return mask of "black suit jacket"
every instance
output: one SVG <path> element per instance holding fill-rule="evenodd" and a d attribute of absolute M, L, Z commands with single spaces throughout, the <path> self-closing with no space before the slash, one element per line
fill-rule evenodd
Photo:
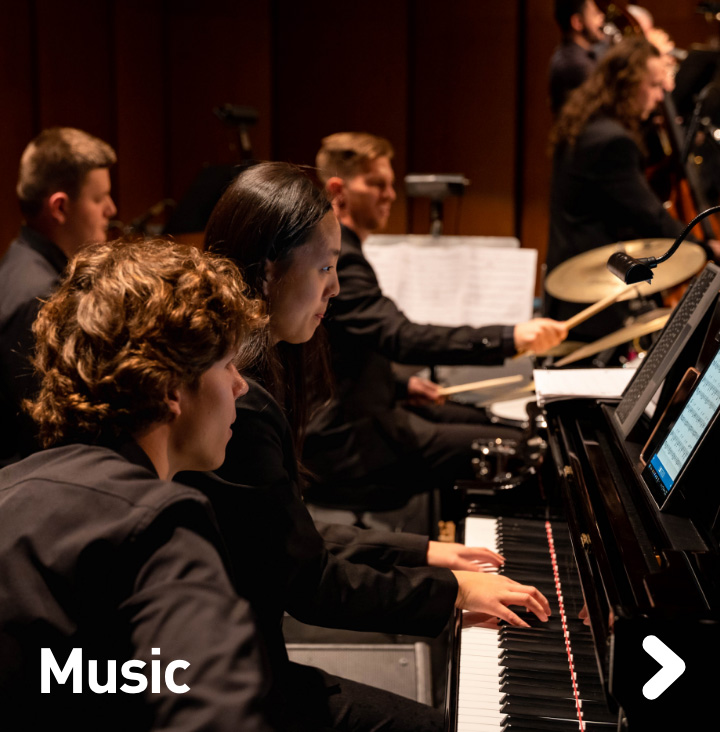
<path fill-rule="evenodd" d="M 183 473 L 177 478 L 199 488 L 210 498 L 229 549 L 234 572 L 256 610 L 262 632 L 267 637 L 276 676 L 281 679 L 288 664 L 280 625 L 284 610 L 303 622 L 327 627 L 433 636 L 441 631 L 451 614 L 457 594 L 457 581 L 450 570 L 419 565 L 425 560 L 428 538 L 362 530 L 351 527 L 324 527 L 324 537 L 317 529 L 300 496 L 291 429 L 278 403 L 259 385 L 249 379 L 250 391 L 237 401 L 237 416 L 223 466 L 214 473 Z"/>
<path fill-rule="evenodd" d="M 35 449 L 34 428 L 28 417 L 21 412 L 21 401 L 32 393 L 36 385 L 29 359 L 33 345 L 32 326 L 41 305 L 41 300 L 50 296 L 57 286 L 67 262 L 65 255 L 51 242 L 38 232 L 28 227 L 23 227 L 18 238 L 14 240 L 0 263 L 0 434 L 4 435 L 0 449 L 0 465 L 27 454 Z"/>
<path fill-rule="evenodd" d="M 554 155 L 551 194 L 547 273 L 569 258 L 586 251 L 620 241 L 657 237 L 675 238 L 683 229 L 683 225 L 669 215 L 645 178 L 641 151 L 628 131 L 616 120 L 601 116 L 589 122 L 572 147 L 565 143 L 558 145 Z M 572 332 L 572 337 L 596 338 L 620 327 L 628 313 L 626 304 L 617 304 Z M 547 315 L 564 321 L 587 306 L 567 303 L 549 297 L 546 305 Z"/>
<path fill-rule="evenodd" d="M 73 445 L 40 452 L 0 471 L 0 705 L 4 729 L 33 731 L 58 727 L 58 719 L 68 719 L 73 730 L 233 730 L 269 730 L 267 663 L 248 602 L 238 597 L 228 575 L 224 547 L 206 497 L 190 487 L 159 479 L 148 457 L 131 441 L 115 449 L 86 445 Z M 153 648 L 159 648 L 162 669 L 172 660 L 186 660 L 191 666 L 174 674 L 176 683 L 190 686 L 185 694 L 174 694 L 161 681 L 159 693 L 122 693 L 121 666 L 133 658 L 147 663 L 142 672 L 149 680 Z M 50 694 L 40 694 L 40 648 L 50 648 L 61 669 L 73 647 L 82 649 L 82 694 L 73 694 L 71 681 L 61 686 L 51 677 Z M 98 683 L 106 684 L 109 660 L 117 661 L 117 693 L 92 693 L 88 687 L 88 660 L 98 661 Z"/>
<path fill-rule="evenodd" d="M 595 49 L 586 49 L 571 41 L 567 41 L 558 46 L 555 50 L 551 59 L 549 71 L 549 90 L 552 113 L 556 116 L 572 91 L 581 85 L 588 77 L 597 64 L 597 55 Z"/>
<path fill-rule="evenodd" d="M 338 264 L 340 294 L 331 301 L 326 323 L 332 351 L 332 363 L 336 384 L 336 394 L 331 404 L 312 420 L 305 445 L 304 457 L 310 468 L 326 482 L 357 479 L 376 469 L 393 464 L 399 455 L 420 449 L 430 441 L 436 432 L 433 424 L 404 409 L 398 402 L 405 394 L 393 375 L 391 362 L 428 365 L 481 364 L 501 363 L 505 357 L 514 354 L 513 326 L 451 327 L 412 323 L 398 308 L 393 301 L 383 295 L 373 268 L 363 254 L 361 243 L 354 231 L 342 226 L 342 249 Z"/>

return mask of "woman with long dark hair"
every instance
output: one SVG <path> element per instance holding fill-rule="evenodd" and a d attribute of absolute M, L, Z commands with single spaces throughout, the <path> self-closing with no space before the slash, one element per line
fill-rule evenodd
<path fill-rule="evenodd" d="M 288 719 L 301 719 L 308 728 L 376 729 L 441 730 L 442 713 L 392 694 L 334 677 L 317 670 L 288 662 L 280 627 L 283 610 L 305 623 L 330 627 L 432 636 L 440 633 L 456 606 L 503 618 L 514 625 L 527 625 L 508 605 L 521 605 L 545 621 L 550 608 L 540 592 L 499 575 L 477 571 L 480 563 L 498 565 L 503 559 L 490 550 L 466 548 L 453 543 L 446 548 L 424 537 L 329 526 L 320 535 L 302 501 L 298 461 L 304 428 L 313 407 L 328 395 L 329 377 L 325 366 L 321 322 L 338 287 L 335 268 L 340 248 L 340 229 L 327 198 L 299 168 L 283 163 L 263 163 L 246 170 L 231 184 L 212 214 L 207 233 L 207 247 L 232 259 L 240 266 L 251 294 L 265 301 L 269 318 L 265 356 L 255 366 L 247 395 L 237 401 L 238 414 L 224 465 L 215 473 L 186 478 L 210 495 L 230 549 L 235 573 L 254 590 L 251 600 L 268 639 L 279 701 L 287 707 Z"/>

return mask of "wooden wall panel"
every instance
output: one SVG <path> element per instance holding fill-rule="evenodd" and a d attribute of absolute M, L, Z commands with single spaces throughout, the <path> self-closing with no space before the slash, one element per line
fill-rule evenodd
<path fill-rule="evenodd" d="M 371 132 L 388 138 L 396 149 L 394 165 L 397 178 L 401 180 L 407 170 L 406 154 L 408 127 L 407 102 L 408 68 L 407 33 L 408 2 L 369 0 L 362 3 L 342 3 L 320 0 L 299 3 L 294 0 L 277 0 L 273 3 L 274 53 L 273 101 L 273 158 L 312 165 L 322 137 L 339 131 L 356 130 Z M 387 230 L 391 232 L 407 232 L 404 193 L 400 187 Z"/>
<path fill-rule="evenodd" d="M 203 166 L 215 164 L 230 164 L 238 162 L 236 130 L 225 125 L 213 114 L 213 109 L 226 103 L 255 107 L 260 115 L 258 124 L 250 130 L 256 157 L 268 157 L 270 150 L 271 98 L 269 0 L 253 2 L 237 2 L 233 0 L 176 0 L 165 4 L 168 39 L 166 71 L 169 117 L 166 121 L 167 147 L 167 193 L 178 200 Z"/>
<path fill-rule="evenodd" d="M 313 0 L 302 3 L 284 0 L 71 0 L 59 5 L 48 0 L 19 0 L 8 5 L 0 32 L 0 97 L 4 112 L 0 124 L 0 253 L 14 234 L 20 221 L 13 188 L 21 149 L 42 127 L 59 124 L 79 126 L 115 145 L 120 158 L 112 177 L 120 218 L 128 222 L 164 196 L 179 199 L 204 164 L 236 162 L 235 133 L 214 117 L 212 107 L 228 102 L 256 107 L 261 118 L 250 134 L 257 156 L 312 164 L 321 136 L 343 129 L 367 130 L 388 137 L 395 145 L 399 196 L 387 231 L 427 231 L 428 203 L 415 201 L 409 214 L 401 181 L 406 172 L 462 172 L 473 181 L 459 209 L 455 200 L 446 204 L 446 232 L 469 234 L 519 234 L 523 244 L 545 252 L 550 168 L 546 143 L 551 121 L 547 98 L 547 66 L 558 37 L 549 0 L 517 0 L 493 4 L 468 0 L 439 3 L 435 0 L 369 0 L 361 4 Z M 708 24 L 695 12 L 696 0 L 647 0 L 659 26 L 665 27 L 682 47 L 718 34 L 718 23 Z"/>
<path fill-rule="evenodd" d="M 559 41 L 559 33 L 553 18 L 552 5 L 544 0 L 529 0 L 525 5 L 524 23 L 527 29 L 525 46 L 523 95 L 520 101 L 520 113 L 522 117 L 522 146 L 521 215 L 520 239 L 524 246 L 539 250 L 537 288 L 539 293 L 542 277 L 542 268 L 547 248 L 549 192 L 552 165 L 548 149 L 548 140 L 552 122 L 548 90 L 548 69 L 551 56 Z"/>
<path fill-rule="evenodd" d="M 41 129 L 57 125 L 78 127 L 115 145 L 117 112 L 115 101 L 115 50 L 112 31 L 113 17 L 113 0 L 100 0 L 91 3 L 84 0 L 67 0 L 60 4 L 53 0 L 36 0 L 37 62 L 37 100 L 39 107 L 38 121 Z"/>
<path fill-rule="evenodd" d="M 122 219 L 126 224 L 143 214 L 149 207 L 169 194 L 165 192 L 167 103 L 165 83 L 167 36 L 162 0 L 123 0 L 115 4 L 113 41 L 116 52 L 116 109 L 116 148 L 119 163 L 114 170 L 115 184 L 113 194 Z"/>
<path fill-rule="evenodd" d="M 463 199 L 458 223 L 457 203 L 451 199 L 446 203 L 445 232 L 471 235 L 514 235 L 514 210 L 517 65 L 518 2 L 480 3 L 469 0 L 448 3 L 441 7 L 433 0 L 417 0 L 412 6 L 414 15 L 411 56 L 412 80 L 412 100 L 410 116 L 411 144 L 409 163 L 412 172 L 437 173 L 462 173 L 472 181 Z M 418 202 L 413 205 L 412 230 L 427 232 L 429 207 Z"/>
<path fill-rule="evenodd" d="M 31 4 L 28 0 L 10 3 L 4 8 L 3 21 L 0 25 L 0 107 L 3 111 L 0 115 L 0 257 L 4 252 L 11 240 L 16 234 L 21 221 L 15 193 L 19 159 L 24 148 L 32 136 L 35 111 L 33 89 L 34 42 Z"/>

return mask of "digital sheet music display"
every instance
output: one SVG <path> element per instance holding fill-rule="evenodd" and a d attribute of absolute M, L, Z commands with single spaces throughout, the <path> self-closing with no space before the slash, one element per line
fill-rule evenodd
<path fill-rule="evenodd" d="M 667 493 L 672 487 L 713 416 L 720 406 L 720 350 L 705 371 L 676 422 L 658 450 L 650 461 L 650 466 Z"/>

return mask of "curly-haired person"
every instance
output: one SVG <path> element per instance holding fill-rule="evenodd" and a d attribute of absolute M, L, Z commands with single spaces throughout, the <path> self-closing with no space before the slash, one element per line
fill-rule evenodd
<path fill-rule="evenodd" d="M 665 70 L 659 51 L 644 39 L 625 39 L 608 52 L 585 82 L 572 93 L 560 114 L 552 134 L 554 149 L 547 265 L 548 274 L 564 261 L 583 252 L 616 242 L 644 238 L 675 238 L 684 228 L 682 223 L 671 217 L 649 184 L 644 172 L 646 152 L 643 136 L 643 125 L 663 99 Z M 573 337 L 582 340 L 593 340 L 621 327 L 629 313 L 628 305 L 620 302 L 573 330 Z M 565 321 L 585 306 L 547 297 L 546 315 Z"/>
<path fill-rule="evenodd" d="M 238 596 L 211 509 L 201 494 L 172 480 L 177 470 L 209 470 L 222 464 L 237 400 L 248 389 L 234 361 L 264 321 L 260 304 L 247 297 L 237 268 L 230 261 L 162 240 L 143 242 L 116 242 L 91 246 L 71 260 L 66 278 L 41 310 L 34 328 L 37 343 L 35 365 L 41 379 L 41 393 L 28 407 L 47 449 L 0 471 L 0 707 L 8 730 L 52 729 L 63 717 L 76 730 L 231 730 L 274 730 L 268 711 L 265 653 L 248 602 Z"/>

